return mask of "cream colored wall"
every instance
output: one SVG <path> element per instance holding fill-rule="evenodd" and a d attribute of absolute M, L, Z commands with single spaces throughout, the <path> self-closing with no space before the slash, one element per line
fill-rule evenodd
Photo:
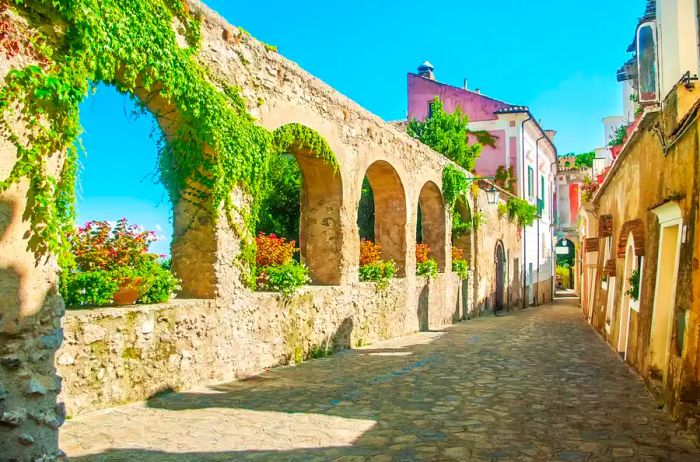
<path fill-rule="evenodd" d="M 698 44 L 698 35 L 697 0 L 662 0 L 657 3 L 657 24 L 659 47 L 660 87 L 661 91 L 660 98 L 664 99 L 680 79 L 682 75 L 688 71 L 693 75 L 699 73 Z"/>

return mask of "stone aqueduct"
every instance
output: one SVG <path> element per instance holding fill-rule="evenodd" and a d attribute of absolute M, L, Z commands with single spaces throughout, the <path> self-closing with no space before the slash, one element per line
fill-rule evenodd
<path fill-rule="evenodd" d="M 305 356 L 317 345 L 353 346 L 443 325 L 478 314 L 495 297 L 494 254 L 497 242 L 504 246 L 509 263 L 520 251 L 519 230 L 496 215 L 496 205 L 489 206 L 483 194 L 467 200 L 467 208 L 483 212 L 488 223 L 461 243 L 469 255 L 474 277 L 464 284 L 450 270 L 450 218 L 441 195 L 442 171 L 449 161 L 362 108 L 254 39 L 234 41 L 240 32 L 199 2 L 190 1 L 191 9 L 202 13 L 200 62 L 210 71 L 213 81 L 242 87 L 251 114 L 268 130 L 298 122 L 323 135 L 335 153 L 340 167 L 336 170 L 305 152 L 294 152 L 304 175 L 300 240 L 304 261 L 309 265 L 314 283 L 289 300 L 272 293 L 253 293 L 241 286 L 236 260 L 240 244 L 225 220 L 204 219 L 186 202 L 174 205 L 173 265 L 184 286 L 180 298 L 166 305 L 65 312 L 57 292 L 56 259 L 29 251 L 29 227 L 25 214 L 28 185 L 22 182 L 0 196 L 0 452 L 18 460 L 59 457 L 57 432 L 67 413 L 72 414 L 146 398 L 163 389 L 180 389 L 207 382 L 230 380 Z M 366 174 L 375 194 L 375 238 L 382 244 L 385 257 L 397 261 L 400 275 L 383 292 L 358 281 L 359 244 L 357 214 L 362 182 Z M 422 210 L 423 237 L 430 244 L 441 269 L 438 277 L 429 281 L 415 276 L 416 221 L 419 202 Z M 139 95 L 155 115 L 166 135 L 177 122 L 177 114 L 167 116 L 168 102 Z M 15 162 L 15 149 L 0 135 L 0 178 L 5 178 Z M 507 262 L 506 300 L 516 305 L 520 292 L 517 268 Z M 0 62 L 0 79 L 11 70 L 31 63 L 32 57 L 20 55 Z M 247 204 L 244 195 L 234 192 L 234 202 L 243 208 Z"/>

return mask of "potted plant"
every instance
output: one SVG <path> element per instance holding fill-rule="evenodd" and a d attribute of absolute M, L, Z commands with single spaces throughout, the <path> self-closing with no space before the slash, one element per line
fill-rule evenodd
<path fill-rule="evenodd" d="M 91 221 L 69 233 L 67 239 L 70 249 L 70 257 L 63 265 L 61 277 L 61 292 L 67 306 L 72 307 L 115 305 L 127 305 L 137 303 L 159 303 L 167 301 L 179 287 L 179 282 L 170 271 L 169 262 L 163 261 L 163 257 L 149 252 L 150 245 L 157 240 L 155 233 L 130 224 L 124 217 L 114 225 L 106 221 Z"/>

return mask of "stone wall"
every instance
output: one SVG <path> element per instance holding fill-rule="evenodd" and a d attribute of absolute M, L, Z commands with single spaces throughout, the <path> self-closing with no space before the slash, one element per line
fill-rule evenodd
<path fill-rule="evenodd" d="M 452 274 L 440 274 L 436 278 L 396 279 L 385 289 L 378 290 L 372 282 L 340 287 L 307 287 L 287 299 L 275 293 L 249 293 L 230 306 L 220 306 L 213 300 L 176 300 L 168 304 L 68 311 L 63 321 L 65 339 L 56 359 L 58 372 L 65 380 L 60 399 L 65 402 L 68 415 L 73 416 L 93 410 L 146 399 L 161 391 L 187 389 L 200 384 L 226 381 L 255 374 L 274 366 L 299 362 L 315 355 L 368 344 L 421 330 L 437 329 L 456 320 L 454 313 L 463 310 L 458 303 L 456 277 Z M 421 326 L 420 317 L 428 321 Z"/>

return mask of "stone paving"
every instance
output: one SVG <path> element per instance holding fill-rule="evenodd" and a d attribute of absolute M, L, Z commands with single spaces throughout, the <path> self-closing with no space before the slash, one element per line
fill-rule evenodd
<path fill-rule="evenodd" d="M 655 403 L 638 379 L 584 322 L 573 299 L 500 317 L 479 318 L 436 332 L 417 334 L 293 367 L 278 368 L 253 379 L 164 396 L 145 403 L 103 411 L 68 421 L 61 431 L 61 447 L 75 461 L 341 461 L 351 462 L 482 461 L 700 461 L 700 451 Z"/>

